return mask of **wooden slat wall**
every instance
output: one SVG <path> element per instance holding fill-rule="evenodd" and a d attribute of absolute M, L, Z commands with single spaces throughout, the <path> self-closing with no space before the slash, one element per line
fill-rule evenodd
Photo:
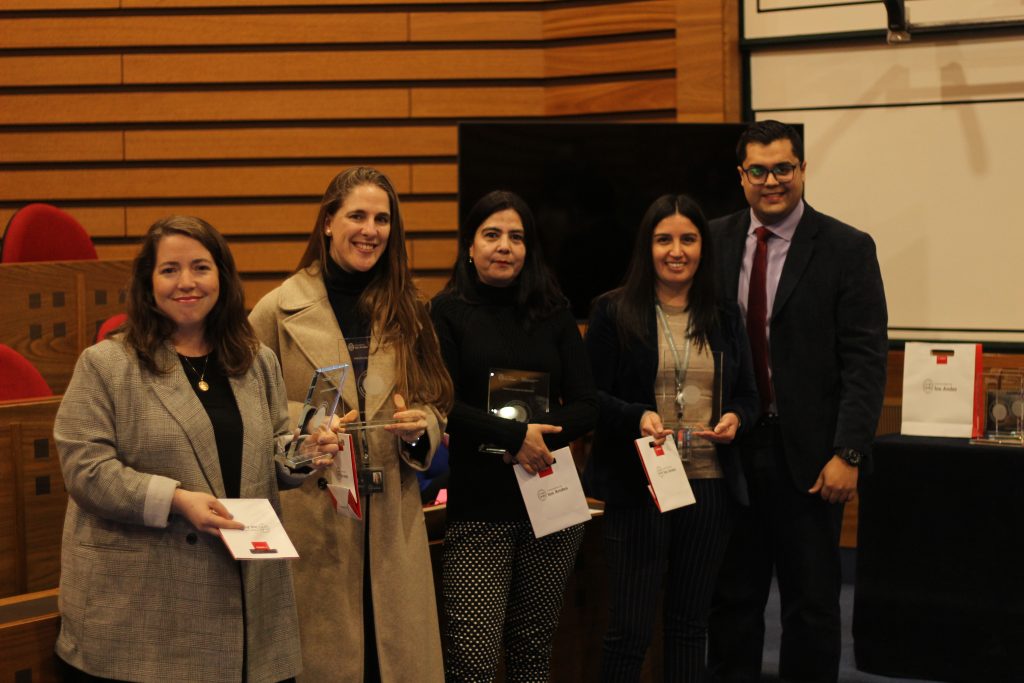
<path fill-rule="evenodd" d="M 293 268 L 310 228 L 322 190 L 337 171 L 354 164 L 375 164 L 391 175 L 404 201 L 412 262 L 419 282 L 429 293 L 441 285 L 454 255 L 457 122 L 464 119 L 621 118 L 648 121 L 685 120 L 679 109 L 679 21 L 694 12 L 684 0 L 593 0 L 512 2 L 295 0 L 0 0 L 0 222 L 30 200 L 54 203 L 76 215 L 96 241 L 101 257 L 126 258 L 152 220 L 172 212 L 194 213 L 208 219 L 228 235 L 245 278 L 249 306 Z M 688 71 L 684 77 L 712 90 L 721 73 L 710 67 L 705 75 Z"/>

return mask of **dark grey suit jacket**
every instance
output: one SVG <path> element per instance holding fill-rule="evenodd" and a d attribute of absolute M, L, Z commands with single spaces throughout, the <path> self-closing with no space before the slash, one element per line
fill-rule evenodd
<path fill-rule="evenodd" d="M 873 240 L 870 236 L 805 205 L 784 265 L 772 311 L 769 341 L 773 384 L 789 470 L 797 488 L 807 492 L 837 447 L 851 447 L 869 456 L 881 409 L 886 378 L 887 341 L 887 313 L 883 285 Z M 711 222 L 712 237 L 715 243 L 719 290 L 727 300 L 736 301 L 739 275 L 750 218 L 749 208 Z"/>

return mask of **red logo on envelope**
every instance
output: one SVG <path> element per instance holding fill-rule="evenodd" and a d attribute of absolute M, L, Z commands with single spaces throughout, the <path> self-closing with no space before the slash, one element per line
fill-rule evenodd
<path fill-rule="evenodd" d="M 265 541 L 251 541 L 252 548 L 250 550 L 250 554 L 276 554 L 277 550 L 270 547 L 269 543 Z"/>
<path fill-rule="evenodd" d="M 659 445 L 653 445 L 652 443 L 653 447 L 653 452 L 654 452 L 656 456 L 663 456 L 665 453 L 663 446 Z"/>
<path fill-rule="evenodd" d="M 537 474 L 541 477 L 545 477 L 550 475 L 553 474 L 553 470 L 550 466 L 542 470 L 539 470 Z"/>

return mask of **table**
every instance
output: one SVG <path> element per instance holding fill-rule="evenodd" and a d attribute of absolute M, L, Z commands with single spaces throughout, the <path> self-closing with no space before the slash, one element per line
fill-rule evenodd
<path fill-rule="evenodd" d="M 882 675 L 953 681 L 1024 681 L 1024 448 L 972 445 L 965 439 L 891 436 L 876 440 L 874 473 L 861 481 L 853 633 L 857 668 Z"/>

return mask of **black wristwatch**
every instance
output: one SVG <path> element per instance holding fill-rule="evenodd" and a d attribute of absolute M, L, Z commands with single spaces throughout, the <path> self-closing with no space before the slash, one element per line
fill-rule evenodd
<path fill-rule="evenodd" d="M 863 454 L 855 449 L 847 447 L 845 448 L 837 448 L 834 454 L 842 459 L 846 464 L 858 468 L 864 458 Z"/>

